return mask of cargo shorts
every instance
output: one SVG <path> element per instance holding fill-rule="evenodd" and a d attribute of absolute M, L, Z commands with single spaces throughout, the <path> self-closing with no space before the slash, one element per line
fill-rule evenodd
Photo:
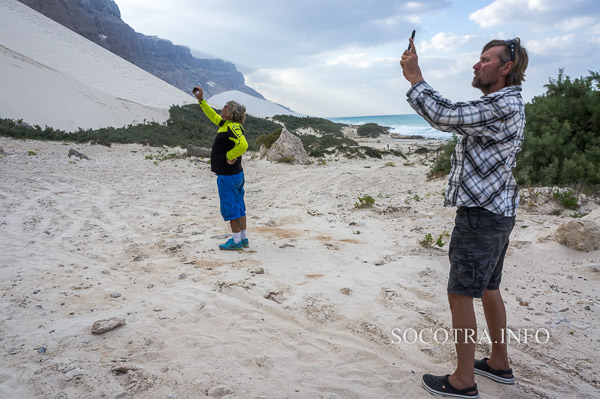
<path fill-rule="evenodd" d="M 509 238 L 515 223 L 515 216 L 509 217 L 497 214 L 480 207 L 459 207 L 455 219 L 455 226 L 452 233 L 449 249 L 450 268 L 447 291 L 451 293 L 477 298 L 481 298 L 485 290 L 498 290 L 501 281 L 504 259 L 509 243 Z"/>

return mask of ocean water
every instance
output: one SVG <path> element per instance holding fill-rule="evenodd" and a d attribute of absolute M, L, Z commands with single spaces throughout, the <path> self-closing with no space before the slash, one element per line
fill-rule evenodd
<path fill-rule="evenodd" d="M 453 136 L 449 133 L 443 132 L 433 128 L 420 116 L 416 114 L 406 114 L 404 115 L 392 115 L 370 116 L 342 117 L 326 118 L 334 122 L 355 125 L 361 125 L 367 123 L 375 123 L 390 128 L 390 133 L 410 136 L 417 135 L 427 138 L 438 139 L 449 139 Z"/>

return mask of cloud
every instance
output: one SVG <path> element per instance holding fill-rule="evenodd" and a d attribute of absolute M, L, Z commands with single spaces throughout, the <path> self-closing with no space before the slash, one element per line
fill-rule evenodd
<path fill-rule="evenodd" d="M 537 40 L 529 40 L 524 44 L 531 56 L 539 62 L 544 61 L 546 62 L 555 60 L 558 58 L 571 62 L 577 60 L 586 59 L 588 63 L 595 59 L 598 63 L 598 48 L 599 40 L 598 36 L 583 37 L 575 34 L 568 34 L 549 38 Z"/>
<path fill-rule="evenodd" d="M 466 35 L 460 36 L 450 32 L 440 32 L 435 35 L 428 41 L 424 41 L 417 44 L 417 51 L 425 53 L 432 52 L 451 52 L 456 51 L 456 49 L 464 47 L 466 45 L 471 44 L 481 39 L 476 35 Z"/>
<path fill-rule="evenodd" d="M 560 1 L 538 0 L 496 0 L 491 4 L 470 14 L 469 19 L 475 22 L 482 28 L 489 28 L 506 24 L 523 23 L 537 30 L 542 31 L 556 28 L 569 31 L 593 24 L 600 19 L 600 6 L 596 0 L 578 0 Z"/>
<path fill-rule="evenodd" d="M 251 68 L 258 68 L 265 64 L 296 67 L 304 65 L 306 57 L 320 53 L 325 49 L 332 51 L 350 47 L 372 47 L 406 38 L 424 16 L 453 5 L 453 0 L 408 1 L 368 0 L 306 0 L 302 1 L 290 0 L 269 1 L 259 0 L 230 0 L 225 3 L 214 0 L 193 1 L 187 0 L 173 0 L 169 2 L 149 1 L 141 4 L 139 0 L 118 0 L 119 5 L 122 9 L 124 20 L 141 33 L 165 37 L 177 44 L 184 44 L 201 52 L 235 60 Z M 236 55 L 225 56 L 230 48 Z M 152 17 L 152 26 L 144 24 Z"/>

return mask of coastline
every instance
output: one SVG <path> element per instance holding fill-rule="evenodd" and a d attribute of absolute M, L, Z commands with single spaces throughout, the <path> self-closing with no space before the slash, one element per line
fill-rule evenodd
<path fill-rule="evenodd" d="M 230 231 L 219 215 L 215 178 L 204 160 L 172 159 L 156 163 L 145 157 L 161 149 L 136 145 L 98 145 L 13 140 L 0 136 L 0 146 L 7 153 L 0 158 L 0 192 L 1 306 L 0 338 L 4 344 L 0 369 L 0 397 L 126 398 L 193 398 L 205 395 L 216 398 L 370 398 L 428 397 L 419 384 L 422 373 L 444 374 L 452 371 L 455 350 L 451 343 L 394 343 L 392 330 L 450 329 L 451 323 L 445 291 L 448 268 L 447 247 L 424 247 L 420 243 L 428 233 L 436 237 L 452 229 L 455 209 L 441 207 L 446 180 L 426 181 L 431 153 L 415 153 L 416 148 L 437 148 L 440 141 L 386 137 L 356 140 L 381 149 L 388 146 L 402 150 L 409 158 L 357 159 L 327 158 L 326 163 L 303 166 L 270 163 L 252 154 L 244 158 L 250 249 L 242 252 L 220 252 L 216 247 Z M 569 215 L 549 215 L 550 203 L 527 202 L 520 208 L 506 261 L 502 290 L 511 330 L 546 328 L 551 334 L 548 342 L 509 345 L 509 355 L 518 382 L 513 386 L 501 386 L 478 376 L 480 398 L 560 398 L 574 395 L 591 399 L 600 395 L 600 365 L 592 355 L 600 338 L 598 329 L 600 300 L 596 286 L 600 280 L 598 252 L 577 252 L 547 238 Z M 114 317 L 126 320 L 124 325 L 101 335 L 90 333 L 95 321 Z M 359 209 L 354 204 L 365 194 L 375 198 L 374 207 Z M 71 147 L 90 157 L 90 161 L 66 157 Z M 489 355 L 488 344 L 477 344 L 477 358 Z M 484 319 L 480 304 L 476 301 L 476 315 L 481 329 Z"/>

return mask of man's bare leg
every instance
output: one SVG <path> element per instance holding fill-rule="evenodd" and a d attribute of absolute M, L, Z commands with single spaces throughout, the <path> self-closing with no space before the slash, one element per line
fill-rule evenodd
<path fill-rule="evenodd" d="M 453 374 L 448 377 L 449 383 L 457 389 L 465 389 L 475 385 L 474 374 L 474 359 L 477 328 L 473 304 L 473 298 L 468 296 L 453 294 L 449 292 L 448 296 L 452 318 L 452 325 L 456 335 L 455 342 L 456 340 L 457 366 Z"/>
<path fill-rule="evenodd" d="M 507 352 L 507 345 L 505 341 L 505 335 L 507 323 L 505 306 L 501 295 L 500 290 L 485 290 L 482 298 L 482 302 L 488 328 L 489 335 L 492 342 L 492 350 L 490 358 L 487 363 L 492 368 L 496 370 L 508 370 L 510 367 Z M 509 378 L 509 375 L 504 376 Z"/>

